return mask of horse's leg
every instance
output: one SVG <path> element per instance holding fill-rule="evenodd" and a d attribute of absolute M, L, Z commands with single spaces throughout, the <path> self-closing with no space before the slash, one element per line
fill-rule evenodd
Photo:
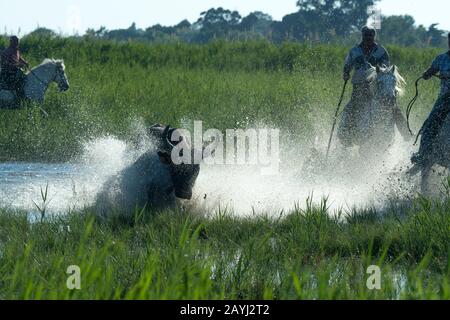
<path fill-rule="evenodd" d="M 401 135 L 406 141 L 410 141 L 413 137 L 412 135 L 409 131 L 406 118 L 404 116 L 399 107 L 395 106 L 394 109 L 394 118 L 395 124 Z"/>
<path fill-rule="evenodd" d="M 347 148 L 353 146 L 353 140 L 352 135 L 354 130 L 353 107 L 352 101 L 350 101 L 344 108 L 341 118 L 338 124 L 336 133 L 337 137 L 342 145 Z"/>

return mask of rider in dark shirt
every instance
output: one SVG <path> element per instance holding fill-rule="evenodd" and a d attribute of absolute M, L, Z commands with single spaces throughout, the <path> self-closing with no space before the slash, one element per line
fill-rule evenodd
<path fill-rule="evenodd" d="M 0 64 L 1 68 L 0 75 L 0 79 L 3 83 L 7 89 L 14 90 L 19 98 L 24 98 L 24 81 L 26 76 L 21 68 L 29 66 L 28 62 L 21 56 L 19 49 L 19 38 L 13 35 L 10 39 L 10 46 L 2 52 Z"/>

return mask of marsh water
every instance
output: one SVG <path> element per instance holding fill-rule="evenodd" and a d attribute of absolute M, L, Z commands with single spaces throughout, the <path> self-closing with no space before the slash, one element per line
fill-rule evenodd
<path fill-rule="evenodd" d="M 42 207 L 46 198 L 45 204 L 52 212 L 61 212 L 79 208 L 92 201 L 95 193 L 99 185 L 98 176 L 94 168 L 86 165 L 77 164 L 55 164 L 33 163 L 14 162 L 10 163 L 0 163 L 0 202 L 3 207 L 33 211 L 37 209 L 37 206 Z"/>
<path fill-rule="evenodd" d="M 194 190 L 194 198 L 191 202 L 203 212 L 212 213 L 220 208 L 239 215 L 250 215 L 255 213 L 278 215 L 282 212 L 286 213 L 296 207 L 306 207 L 308 198 L 313 198 L 311 202 L 319 204 L 323 198 L 328 198 L 328 207 L 333 210 L 368 207 L 382 207 L 392 198 L 402 199 L 411 194 L 410 181 L 401 181 L 401 177 L 395 174 L 399 163 L 406 160 L 411 151 L 400 148 L 394 150 L 381 169 L 374 168 L 363 176 L 349 172 L 333 172 L 312 180 L 305 180 L 298 169 L 301 167 L 300 160 L 294 157 L 292 161 L 283 161 L 279 175 L 263 176 L 259 168 L 228 166 L 203 165 Z M 69 163 L 59 163 L 8 162 L 0 163 L 0 207 L 36 212 L 45 205 L 48 213 L 64 213 L 92 205 L 103 185 L 112 175 L 116 174 L 139 157 L 145 148 L 138 150 L 133 149 L 123 141 L 112 137 L 107 137 L 87 142 L 81 155 Z"/>
<path fill-rule="evenodd" d="M 71 210 L 81 209 L 92 204 L 97 194 L 107 179 L 127 165 L 132 159 L 126 156 L 126 143 L 111 137 L 107 137 L 86 143 L 81 154 L 70 162 L 66 163 L 5 162 L 0 163 L 0 207 L 12 209 L 25 210 L 31 212 L 36 211 L 38 206 L 42 208 L 44 201 L 48 213 L 65 213 Z M 46 195 L 46 201 L 42 198 Z"/>

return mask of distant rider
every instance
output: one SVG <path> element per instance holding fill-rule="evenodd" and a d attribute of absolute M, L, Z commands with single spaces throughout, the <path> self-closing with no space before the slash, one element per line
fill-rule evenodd
<path fill-rule="evenodd" d="M 19 38 L 16 36 L 10 36 L 10 46 L 3 51 L 1 55 L 1 60 L 0 64 L 1 68 L 0 75 L 0 80 L 4 83 L 6 88 L 12 90 L 16 92 L 17 97 L 21 99 L 25 97 L 24 90 L 24 83 L 26 76 L 21 68 L 26 67 L 30 67 L 28 63 L 21 55 L 19 48 Z"/>
<path fill-rule="evenodd" d="M 439 96 L 428 118 L 423 125 L 420 146 L 418 153 L 414 154 L 411 160 L 414 164 L 421 166 L 426 165 L 428 160 L 430 160 L 432 155 L 433 155 L 436 139 L 445 120 L 450 111 L 450 51 L 449 51 L 440 55 L 433 61 L 431 66 L 423 75 L 424 80 L 428 80 L 439 73 L 441 80 L 441 87 Z M 450 32 L 448 35 L 448 44 L 450 49 Z"/>

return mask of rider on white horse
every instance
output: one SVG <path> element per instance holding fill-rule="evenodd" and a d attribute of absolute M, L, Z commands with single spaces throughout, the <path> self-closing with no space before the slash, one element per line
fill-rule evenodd
<path fill-rule="evenodd" d="M 5 49 L 1 55 L 0 87 L 11 90 L 15 91 L 18 98 L 20 99 L 24 98 L 24 83 L 26 76 L 21 68 L 29 66 L 28 62 L 22 57 L 19 48 L 19 38 L 16 36 L 10 36 L 10 46 L 6 49 Z"/>
<path fill-rule="evenodd" d="M 385 48 L 375 42 L 376 34 L 376 29 L 366 26 L 362 28 L 362 41 L 359 45 L 352 48 L 349 53 L 345 61 L 343 76 L 344 81 L 350 80 L 350 74 L 353 69 L 355 70 L 352 80 L 353 88 L 352 96 L 350 101 L 345 108 L 345 112 L 351 115 L 347 123 L 341 123 L 340 140 L 346 145 L 351 146 L 353 143 L 351 137 L 353 133 L 355 119 L 363 108 L 364 103 L 371 100 L 373 93 L 369 84 L 366 80 L 366 72 L 371 66 L 388 67 L 390 64 L 389 54 Z"/>
<path fill-rule="evenodd" d="M 389 67 L 391 63 L 388 52 L 384 47 L 375 42 L 377 33 L 375 29 L 371 27 L 366 26 L 362 28 L 362 42 L 351 49 L 345 61 L 343 76 L 344 81 L 348 81 L 352 70 L 355 70 L 352 80 L 353 90 L 350 102 L 345 107 L 344 113 L 348 115 L 341 121 L 338 133 L 341 142 L 346 146 L 352 146 L 354 143 L 355 127 L 358 118 L 362 116 L 360 113 L 365 109 L 364 104 L 371 101 L 374 95 L 373 88 L 367 77 L 373 67 L 384 68 Z M 407 127 L 406 120 L 403 116 L 401 111 L 397 106 L 393 106 L 395 121 L 400 132 L 405 139 L 409 139 L 409 133 Z"/>
<path fill-rule="evenodd" d="M 420 134 L 422 134 L 419 152 L 412 156 L 411 161 L 418 166 L 423 166 L 427 164 L 428 160 L 432 159 L 434 149 L 434 144 L 442 126 L 450 111 L 450 51 L 449 51 L 440 55 L 434 60 L 430 68 L 423 74 L 423 78 L 427 80 L 439 73 L 441 80 L 441 88 L 439 96 L 428 118 L 424 124 Z M 448 35 L 448 44 L 450 49 L 450 32 Z"/>

